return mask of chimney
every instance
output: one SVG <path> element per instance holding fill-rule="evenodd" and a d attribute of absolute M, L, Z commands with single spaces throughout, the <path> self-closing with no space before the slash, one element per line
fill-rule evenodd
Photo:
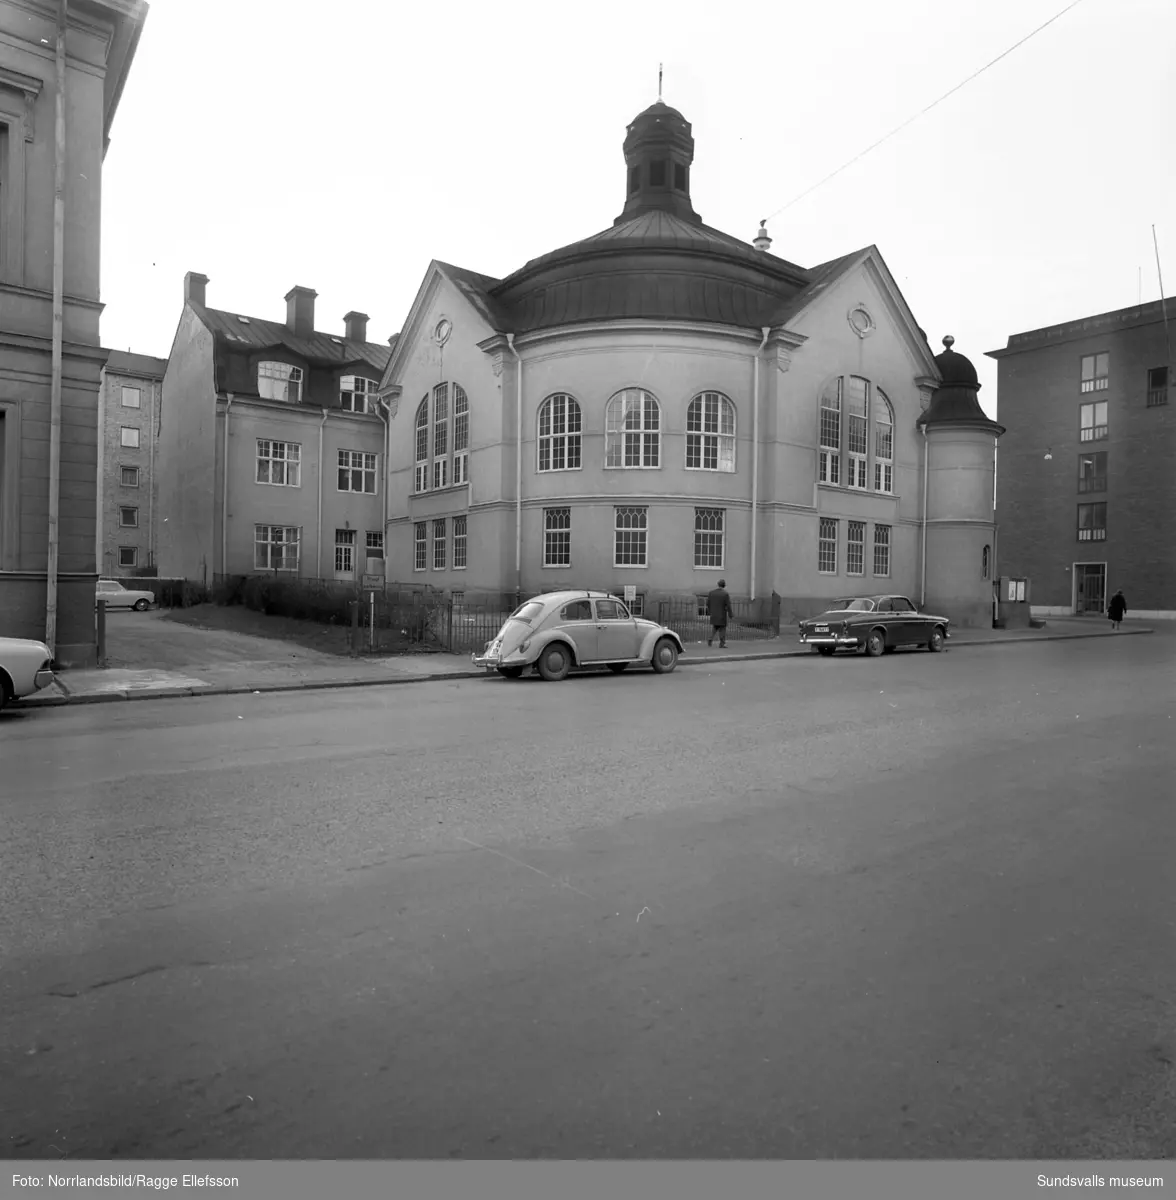
<path fill-rule="evenodd" d="M 357 311 L 351 311 L 344 316 L 345 330 L 345 336 L 347 340 L 362 343 L 366 342 L 366 335 L 368 315 Z"/>
<path fill-rule="evenodd" d="M 317 293 L 312 289 L 299 286 L 295 286 L 286 294 L 287 312 L 286 326 L 299 337 L 309 337 L 314 331 L 314 303 Z"/>
<path fill-rule="evenodd" d="M 185 304 L 190 303 L 205 307 L 205 290 L 209 281 L 207 276 L 194 272 L 188 272 L 184 279 L 184 298 Z"/>

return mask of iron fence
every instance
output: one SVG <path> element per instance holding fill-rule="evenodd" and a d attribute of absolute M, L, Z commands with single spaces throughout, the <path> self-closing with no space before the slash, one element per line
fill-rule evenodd
<path fill-rule="evenodd" d="M 656 602 L 656 619 L 679 634 L 684 642 L 701 641 L 711 636 L 711 625 L 705 597 L 689 598 L 664 598 Z M 732 597 L 732 613 L 728 621 L 727 640 L 752 640 L 773 638 L 779 634 L 780 618 L 779 600 L 775 596 L 767 611 L 760 605 L 746 599 Z"/>

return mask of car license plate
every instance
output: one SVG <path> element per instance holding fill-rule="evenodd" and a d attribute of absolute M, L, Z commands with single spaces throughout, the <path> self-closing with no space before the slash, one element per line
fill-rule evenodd
<path fill-rule="evenodd" d="M 815 632 L 820 633 L 826 633 L 830 630 L 827 625 L 819 625 L 815 627 Z"/>

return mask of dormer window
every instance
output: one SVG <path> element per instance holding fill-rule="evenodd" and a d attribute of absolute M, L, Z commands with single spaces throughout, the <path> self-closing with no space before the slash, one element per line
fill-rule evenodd
<path fill-rule="evenodd" d="M 677 191 L 688 192 L 687 179 L 687 169 L 683 164 L 674 163 L 674 186 Z"/>
<path fill-rule="evenodd" d="M 340 405 L 343 410 L 358 413 L 373 413 L 376 407 L 374 395 L 379 388 L 376 380 L 353 375 L 342 377 L 340 381 Z"/>
<path fill-rule="evenodd" d="M 666 186 L 667 164 L 665 160 L 655 160 L 650 163 L 650 185 L 653 187 L 662 187 Z"/>
<path fill-rule="evenodd" d="M 303 372 L 301 368 L 280 362 L 261 362 L 258 366 L 258 390 L 261 398 L 295 404 L 300 403 Z"/>

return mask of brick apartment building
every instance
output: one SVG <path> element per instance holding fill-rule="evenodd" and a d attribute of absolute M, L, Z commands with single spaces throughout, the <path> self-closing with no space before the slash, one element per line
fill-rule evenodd
<path fill-rule="evenodd" d="M 1176 507 L 1176 414 L 1171 403 L 1174 383 L 1171 334 L 1164 317 L 1165 302 L 1158 301 L 1010 336 L 1007 347 L 988 353 L 998 361 L 999 412 L 1009 431 L 1001 441 L 997 482 L 997 574 L 1028 578 L 1033 610 L 1048 615 L 1104 613 L 1108 597 L 1122 588 L 1131 616 L 1176 617 L 1176 542 L 1170 532 L 1170 515 Z M 1166 300 L 1168 313 L 1176 316 L 1176 297 Z"/>
<path fill-rule="evenodd" d="M 155 566 L 157 487 L 154 470 L 162 385 L 167 360 L 128 352 L 112 351 L 103 371 L 98 414 L 98 504 L 96 546 L 97 570 L 106 577 L 130 574 Z"/>

